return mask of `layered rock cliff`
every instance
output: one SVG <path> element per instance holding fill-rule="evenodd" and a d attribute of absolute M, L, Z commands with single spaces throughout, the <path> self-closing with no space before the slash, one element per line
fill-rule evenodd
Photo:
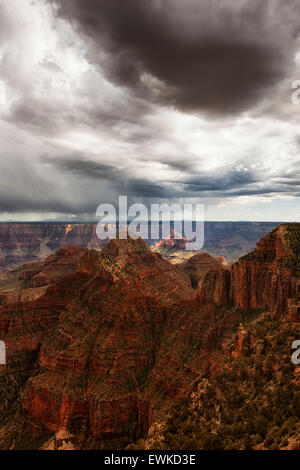
<path fill-rule="evenodd" d="M 227 266 L 227 263 L 224 257 L 214 257 L 204 252 L 202 252 L 195 255 L 190 258 L 185 262 L 180 265 L 180 269 L 184 272 L 190 276 L 193 287 L 197 288 L 199 281 L 210 271 L 214 270 L 218 270 L 223 267 Z"/>
<path fill-rule="evenodd" d="M 287 404 L 282 414 L 276 418 L 280 426 L 293 417 L 293 429 L 288 437 L 291 441 L 300 428 L 298 414 L 292 414 L 299 390 L 299 376 L 289 357 L 292 340 L 298 339 L 296 328 L 300 243 L 300 228 L 295 224 L 276 229 L 262 240 L 255 251 L 228 269 L 222 266 L 207 273 L 200 282 L 197 293 L 192 287 L 190 275 L 151 251 L 143 240 L 113 240 L 101 252 L 72 247 L 61 250 L 41 262 L 23 266 L 2 278 L 4 292 L 0 306 L 0 338 L 5 341 L 7 349 L 7 366 L 0 366 L 0 448 L 37 448 L 57 445 L 58 436 L 66 435 L 75 449 L 118 448 L 139 440 L 138 447 L 154 447 L 160 423 L 167 429 L 159 445 L 166 449 L 171 445 L 168 436 L 173 433 L 182 448 L 195 448 L 193 443 L 181 443 L 178 433 L 198 435 L 196 430 L 183 428 L 184 418 L 178 410 L 184 410 L 191 426 L 194 418 L 203 433 L 195 444 L 201 448 L 222 447 L 221 433 L 226 447 L 243 448 L 247 445 L 246 436 L 261 433 L 262 447 L 266 447 L 268 422 L 275 428 L 273 412 L 280 397 L 281 381 L 289 391 L 285 396 Z M 255 417 L 266 413 L 264 425 L 252 423 L 248 429 L 226 428 L 231 419 L 229 410 L 238 410 L 237 423 L 249 418 L 247 403 L 256 393 L 264 399 L 253 411 Z M 254 373 L 261 366 L 261 391 L 253 390 Z M 7 287 L 18 294 L 17 302 L 7 294 Z M 36 298 L 28 294 L 33 289 L 43 289 Z M 168 420 L 170 413 L 178 419 L 173 426 Z M 273 376 L 271 384 L 265 382 L 266 373 Z M 212 390 L 219 386 L 218 396 L 212 395 Z M 272 390 L 272 403 L 268 404 L 269 391 Z M 232 380 L 228 378 L 233 367 L 235 372 Z M 234 385 L 232 400 L 229 389 Z M 201 408 L 206 401 L 210 408 Z M 269 361 L 263 361 L 266 352 Z M 271 411 L 261 411 L 269 406 Z M 236 438 L 235 433 L 244 437 Z"/>
<path fill-rule="evenodd" d="M 126 442 L 146 433 L 151 423 L 152 409 L 150 400 L 141 396 L 141 388 L 154 364 L 156 352 L 169 306 L 175 302 L 191 299 L 195 296 L 189 277 L 167 262 L 159 255 L 151 252 L 144 241 L 117 240 L 111 242 L 101 253 L 77 248 L 62 249 L 44 261 L 19 272 L 19 278 L 29 283 L 30 289 L 20 290 L 18 302 L 14 303 L 3 296 L 0 314 L 0 337 L 5 341 L 7 348 L 7 365 L 2 374 L 8 373 L 16 376 L 20 384 L 24 383 L 19 413 L 21 422 L 26 427 L 29 422 L 37 435 L 45 435 L 67 428 L 76 435 L 82 446 L 86 439 L 100 443 L 107 441 Z M 37 299 L 26 298 L 25 292 L 32 291 L 31 285 L 42 284 L 48 286 L 42 296 Z M 19 365 L 28 357 L 26 365 Z"/>
<path fill-rule="evenodd" d="M 93 249 L 101 249 L 103 243 L 97 238 L 96 231 L 96 224 L 33 223 L 2 223 L 0 226 L 0 272 L 8 271 L 26 262 L 37 261 L 55 253 L 58 249 L 72 245 L 84 248 Z"/>
<path fill-rule="evenodd" d="M 300 293 L 300 246 L 299 225 L 289 224 L 275 229 L 258 243 L 256 250 L 242 258 L 228 270 L 213 272 L 208 273 L 204 280 L 199 284 L 199 300 L 203 303 L 212 302 L 217 305 L 231 303 L 240 307 L 243 311 L 256 310 L 269 310 L 278 315 L 288 312 L 288 301 L 293 299 L 297 303 Z"/>
<path fill-rule="evenodd" d="M 221 269 L 208 272 L 198 286 L 199 312 L 207 311 L 208 315 L 197 343 L 198 353 L 194 356 L 193 371 L 197 370 L 197 376 L 189 390 L 180 383 L 178 388 L 187 390 L 166 416 L 159 415 L 150 428 L 147 439 L 130 448 L 163 449 L 200 449 L 204 450 L 231 449 L 275 449 L 300 450 L 300 370 L 291 362 L 291 346 L 300 334 L 300 263 L 300 224 L 290 224 L 277 228 L 259 242 L 255 251 L 244 257 L 228 269 Z M 197 323 L 191 323 L 195 333 L 203 317 L 200 313 Z M 206 342 L 202 331 L 209 332 Z M 185 365 L 191 365 L 192 353 Z M 172 361 L 176 356 L 172 354 L 167 358 Z M 164 382 L 171 381 L 171 377 L 164 377 Z M 176 388 L 174 378 L 171 386 Z M 160 363 L 162 370 L 166 366 Z M 208 322 L 213 317 L 213 323 Z M 204 363 L 208 369 L 203 369 Z"/>
<path fill-rule="evenodd" d="M 97 238 L 95 223 L 77 223 L 73 224 L 63 223 L 0 223 L 0 273 L 10 270 L 26 262 L 37 261 L 54 253 L 60 248 L 72 245 L 90 249 L 100 250 L 106 243 Z M 214 256 L 223 256 L 230 262 L 235 261 L 241 256 L 252 250 L 259 239 L 273 228 L 274 224 L 266 223 L 205 222 L 205 250 Z M 185 259 L 186 251 L 184 251 L 185 241 L 176 240 L 171 236 L 168 240 L 164 240 L 160 244 L 158 240 L 147 240 L 149 246 L 158 243 L 157 250 L 171 258 Z"/>

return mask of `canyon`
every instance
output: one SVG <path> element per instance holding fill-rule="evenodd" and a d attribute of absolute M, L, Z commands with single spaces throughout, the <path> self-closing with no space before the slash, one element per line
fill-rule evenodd
<path fill-rule="evenodd" d="M 54 253 L 60 248 L 72 245 L 90 249 L 101 250 L 106 243 L 97 238 L 95 223 L 47 223 L 0 223 L 0 273 L 10 270 L 26 262 L 37 261 Z M 221 222 L 205 222 L 204 226 L 205 232 L 205 241 L 204 250 L 213 256 L 224 256 L 228 263 L 237 261 L 239 257 L 248 253 L 255 248 L 257 242 L 279 224 L 273 223 Z M 184 243 L 179 241 L 175 247 L 170 243 L 166 247 L 166 242 L 156 247 L 159 252 L 162 248 L 161 254 L 168 257 L 177 255 L 180 259 L 187 257 L 184 248 Z M 149 239 L 146 243 L 153 248 L 161 241 Z"/>
<path fill-rule="evenodd" d="M 255 250 L 229 266 L 222 257 L 215 258 L 206 253 L 198 253 L 180 264 L 172 264 L 159 253 L 150 249 L 144 240 L 112 240 L 100 250 L 89 247 L 66 246 L 42 260 L 25 263 L 0 277 L 0 337 L 6 344 L 7 364 L 0 366 L 0 448 L 23 449 L 57 448 L 64 445 L 75 449 L 128 448 L 195 448 L 245 448 L 249 445 L 267 449 L 270 443 L 280 448 L 297 448 L 300 428 L 298 401 L 300 394 L 300 371 L 290 363 L 291 343 L 298 338 L 300 315 L 300 225 L 291 224 L 278 227 L 262 238 Z M 228 430 L 230 410 L 237 410 L 239 424 L 248 413 L 247 403 L 249 390 L 263 401 L 254 413 L 250 429 L 236 431 L 235 416 Z M 261 406 L 268 407 L 268 398 L 287 389 L 287 407 L 277 420 L 266 412 L 264 426 L 260 422 Z M 231 385 L 244 399 L 232 404 L 226 388 L 233 373 L 236 377 Z M 285 421 L 292 424 L 280 443 L 278 429 L 287 425 Z M 260 394 L 254 393 L 251 387 L 259 379 Z M 191 424 L 199 419 L 196 430 Z M 275 436 L 266 433 L 269 426 Z"/>

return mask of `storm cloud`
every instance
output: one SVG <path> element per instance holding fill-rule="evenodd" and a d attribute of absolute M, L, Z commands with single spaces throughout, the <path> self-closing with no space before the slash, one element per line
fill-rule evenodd
<path fill-rule="evenodd" d="M 299 30 L 300 5 L 297 1 L 257 0 L 248 1 L 224 0 L 122 0 L 59 0 L 59 14 L 70 21 L 75 21 L 80 31 L 95 41 L 89 52 L 90 60 L 104 67 L 109 78 L 119 84 L 130 87 L 144 96 L 186 111 L 204 110 L 216 114 L 236 113 L 250 108 L 266 97 L 278 83 L 289 75 L 293 62 Z M 99 53 L 99 48 L 106 51 L 106 56 Z"/>
<path fill-rule="evenodd" d="M 148 201 L 163 202 L 199 198 L 206 204 L 208 218 L 215 220 L 300 220 L 299 202 L 300 192 L 300 148 L 299 141 L 300 107 L 292 104 L 292 82 L 300 79 L 300 2 L 296 0 L 114 0 L 0 0 L 0 87 L 7 92 L 0 105 L 1 170 L 0 175 L 0 220 L 94 220 L 97 206 L 103 202 L 117 203 L 119 195 L 128 195 L 130 203 Z"/>

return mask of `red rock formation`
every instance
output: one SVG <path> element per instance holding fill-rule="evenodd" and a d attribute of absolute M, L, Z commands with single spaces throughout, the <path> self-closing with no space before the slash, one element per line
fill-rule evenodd
<path fill-rule="evenodd" d="M 70 274 L 74 273 L 78 270 L 79 262 L 87 250 L 74 246 L 59 249 L 56 253 L 50 256 L 44 261 L 39 261 L 36 263 L 31 263 L 28 267 L 25 265 L 18 270 L 19 272 L 18 279 L 24 281 L 28 281 L 31 287 L 39 287 L 49 285 L 54 283 Z"/>
<path fill-rule="evenodd" d="M 270 310 L 275 313 L 279 314 L 286 312 L 288 299 L 296 297 L 300 294 L 300 274 L 298 257 L 300 252 L 299 225 L 288 225 L 277 228 L 259 242 L 255 251 L 241 259 L 230 268 L 229 274 L 209 273 L 199 287 L 199 299 L 203 302 L 212 302 L 218 305 L 230 302 L 240 307 L 243 311 L 254 310 Z"/>
<path fill-rule="evenodd" d="M 189 240 L 179 234 L 173 230 L 171 230 L 169 237 L 163 239 L 156 243 L 154 248 L 157 250 L 165 250 L 170 251 L 181 250 L 185 250 L 186 244 Z"/>
<path fill-rule="evenodd" d="M 226 261 L 224 257 L 213 257 L 207 253 L 202 252 L 195 255 L 190 258 L 185 262 L 180 265 L 180 269 L 184 272 L 190 276 L 192 283 L 193 287 L 196 288 L 200 280 L 204 278 L 205 274 L 206 274 L 210 271 L 217 269 L 217 270 L 227 265 Z"/>
<path fill-rule="evenodd" d="M 143 240 L 117 240 L 110 243 L 102 253 L 74 248 L 63 249 L 26 271 L 20 270 L 19 278 L 35 285 L 37 279 L 43 279 L 44 284 L 54 284 L 47 287 L 43 296 L 33 301 L 21 302 L 20 294 L 18 304 L 5 303 L 0 312 L 0 335 L 8 343 L 7 356 L 10 371 L 18 373 L 17 365 L 21 355 L 32 353 L 38 355 L 39 374 L 27 381 L 22 403 L 22 416 L 35 420 L 48 431 L 55 432 L 81 420 L 85 429 L 94 440 L 133 438 L 145 433 L 150 425 L 152 412 L 149 400 L 140 396 L 140 388 L 146 380 L 155 360 L 155 350 L 164 324 L 167 307 L 176 301 L 195 297 L 191 287 L 189 277 L 167 262 L 159 255 L 151 252 Z M 30 363 L 26 370 L 30 376 Z M 26 298 L 26 289 L 22 295 Z"/>
<path fill-rule="evenodd" d="M 199 378 L 215 372 L 224 365 L 220 358 L 225 354 L 237 355 L 259 346 L 247 331 L 237 330 L 243 319 L 243 309 L 274 309 L 278 314 L 284 312 L 288 297 L 298 295 L 298 256 L 300 252 L 300 229 L 290 225 L 273 232 L 260 243 L 256 251 L 229 269 L 223 268 L 211 271 L 200 281 L 197 299 L 188 275 L 166 261 L 158 254 L 150 251 L 143 240 L 113 240 L 102 252 L 83 250 L 73 248 L 61 250 L 41 263 L 31 266 L 26 274 L 20 269 L 21 283 L 34 284 L 41 278 L 46 285 L 45 293 L 34 300 L 26 301 L 21 296 L 16 303 L 3 303 L 0 307 L 0 337 L 7 345 L 7 369 L 18 381 L 21 392 L 18 397 L 21 403 L 20 418 L 36 435 L 65 429 L 77 438 L 80 446 L 98 444 L 106 441 L 123 442 L 144 436 L 154 419 L 185 395 Z"/>
<path fill-rule="evenodd" d="M 90 249 L 99 249 L 105 244 L 97 238 L 96 231 L 96 224 L 65 224 L 59 223 L 55 224 L 49 223 L 42 223 L 22 224 L 14 223 L 12 224 L 0 224 L 0 272 L 7 271 L 23 263 L 42 259 L 56 252 L 59 248 L 73 245 Z"/>
<path fill-rule="evenodd" d="M 84 248 L 100 250 L 106 243 L 99 240 L 96 234 L 96 224 L 39 223 L 1 223 L 0 228 L 0 273 L 14 268 L 23 263 L 39 260 L 55 253 L 58 249 L 66 246 L 75 245 Z M 270 231 L 274 225 L 270 223 L 227 223 L 205 222 L 205 250 L 215 256 L 224 255 L 230 262 L 235 261 L 241 256 L 255 248 L 255 244 L 262 236 Z M 169 251 L 173 253 L 177 246 L 179 248 L 178 252 L 182 253 L 185 247 L 185 241 L 175 240 L 171 238 L 161 244 L 166 246 L 162 251 Z M 154 244 L 156 240 L 149 240 L 150 245 Z"/>
<path fill-rule="evenodd" d="M 47 287 L 44 286 L 44 287 L 28 289 L 20 291 L 14 292 L 4 293 L 0 295 L 0 305 L 2 304 L 9 303 L 26 302 L 33 301 L 39 298 L 43 295 L 45 294 Z"/>
<path fill-rule="evenodd" d="M 225 269 L 221 269 L 217 270 L 209 271 L 206 275 L 203 280 L 199 282 L 198 289 L 198 297 L 200 304 L 207 304 L 212 303 L 218 306 L 226 305 L 229 301 L 230 283 L 230 271 Z"/>

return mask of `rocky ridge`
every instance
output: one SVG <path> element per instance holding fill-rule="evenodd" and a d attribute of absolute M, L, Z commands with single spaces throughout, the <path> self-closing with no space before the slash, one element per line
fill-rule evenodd
<path fill-rule="evenodd" d="M 102 252 L 73 248 L 58 252 L 40 265 L 18 270 L 17 289 L 22 290 L 45 287 L 45 292 L 38 298 L 13 302 L 3 299 L 0 309 L 0 338 L 6 342 L 8 362 L 0 371 L 0 448 L 39 448 L 59 434 L 70 436 L 71 445 L 78 449 L 123 447 L 129 444 L 142 447 L 177 448 L 173 440 L 163 430 L 176 437 L 179 448 L 204 448 L 219 447 L 244 448 L 249 444 L 268 448 L 268 423 L 278 427 L 266 412 L 264 426 L 250 424 L 255 428 L 239 430 L 240 440 L 235 437 L 236 428 L 228 430 L 225 426 L 229 409 L 238 410 L 238 422 L 248 419 L 246 403 L 251 397 L 246 394 L 258 392 L 247 385 L 247 376 L 253 384 L 253 371 L 262 366 L 262 377 L 269 373 L 271 383 L 261 382 L 260 396 L 265 398 L 263 406 L 268 408 L 267 398 L 272 386 L 275 394 L 270 405 L 271 414 L 280 393 L 281 381 L 290 391 L 286 393 L 287 407 L 277 419 L 280 426 L 286 426 L 285 420 L 292 419 L 292 427 L 281 446 L 292 446 L 299 429 L 298 395 L 299 391 L 299 375 L 290 360 L 290 344 L 296 335 L 300 246 L 299 241 L 300 230 L 298 225 L 282 226 L 265 237 L 255 251 L 227 269 L 223 267 L 208 272 L 200 282 L 197 291 L 192 288 L 190 276 L 149 249 L 143 240 L 114 240 Z M 197 413 L 199 432 L 182 428 L 182 423 L 188 422 L 179 411 Z M 231 403 L 225 387 L 231 387 L 230 374 L 234 368 L 235 402 Z M 174 427 L 189 438 L 194 444 L 181 442 Z M 210 395 L 215 388 L 220 387 L 220 396 Z M 202 394 L 211 407 L 203 408 Z M 168 416 L 177 417 L 173 428 Z M 257 417 L 261 412 L 261 404 L 257 402 Z M 255 433 L 261 435 L 256 440 L 252 437 Z M 245 442 L 250 435 L 251 444 Z"/>
<path fill-rule="evenodd" d="M 61 248 L 73 245 L 83 248 L 101 250 L 106 243 L 97 239 L 96 228 L 97 223 L 43 223 L 0 223 L 0 273 L 11 270 L 24 263 L 44 259 Z M 235 261 L 241 256 L 255 248 L 256 242 L 278 224 L 264 223 L 205 222 L 205 243 L 204 250 L 214 256 L 224 256 L 228 263 Z M 191 255 L 197 253 L 188 253 L 184 248 L 184 241 L 176 240 L 173 247 L 174 240 L 170 239 L 162 242 L 162 251 L 159 245 L 156 250 L 174 262 L 185 260 Z M 147 242 L 150 247 L 161 241 L 148 239 Z"/>

